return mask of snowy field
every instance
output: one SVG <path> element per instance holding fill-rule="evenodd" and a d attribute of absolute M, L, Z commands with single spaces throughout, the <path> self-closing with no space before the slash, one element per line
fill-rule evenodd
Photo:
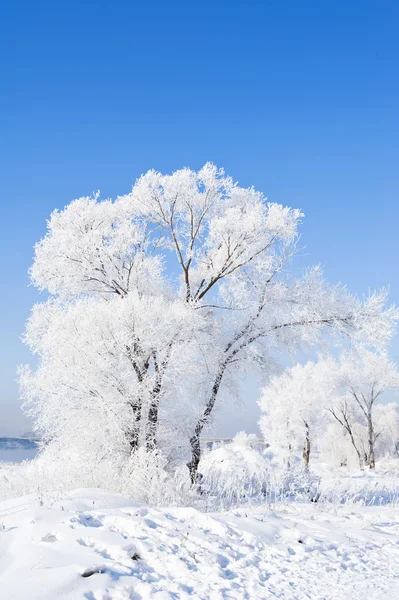
<path fill-rule="evenodd" d="M 366 600 L 395 599 L 399 597 L 399 479 L 398 460 L 381 461 L 374 473 L 332 468 L 318 461 L 312 466 L 319 479 L 317 502 L 310 502 L 306 495 L 276 499 L 256 497 L 223 511 L 210 512 L 209 506 L 199 504 L 200 510 L 190 507 L 151 507 L 126 496 L 99 489 L 83 489 L 67 493 L 42 494 L 38 486 L 37 494 L 0 501 L 0 598 L 10 600 L 56 600 L 60 598 L 74 600 L 176 600 L 191 599 L 214 600 L 251 600 L 279 598 L 285 600 Z M 261 458 L 256 450 L 237 443 L 221 447 L 205 455 L 202 465 L 205 473 L 212 467 L 218 473 L 217 486 L 223 488 L 224 474 L 239 473 L 238 465 L 248 464 L 253 469 Z M 0 487 L 9 493 L 9 483 L 24 466 L 1 463 L 0 468 Z M 232 481 L 241 486 L 244 481 L 236 478 Z"/>
<path fill-rule="evenodd" d="M 280 598 L 290 600 L 309 598 L 339 600 L 398 598 L 399 593 L 399 510 L 393 507 L 357 507 L 342 506 L 328 509 L 314 504 L 301 505 L 289 504 L 271 509 L 266 505 L 217 514 L 204 514 L 192 508 L 148 508 L 120 495 L 98 490 L 78 490 L 47 506 L 41 506 L 32 496 L 0 502 L 0 597 L 9 600 L 54 600 L 58 598 L 96 600 L 171 600 L 197 598 L 207 600 Z"/>

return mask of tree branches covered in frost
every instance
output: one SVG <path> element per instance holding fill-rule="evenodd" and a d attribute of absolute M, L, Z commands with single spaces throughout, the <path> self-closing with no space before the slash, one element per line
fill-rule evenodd
<path fill-rule="evenodd" d="M 296 251 L 297 231 L 303 214 L 298 210 L 267 202 L 261 193 L 251 188 L 242 188 L 209 162 L 198 173 L 186 168 L 167 176 L 151 170 L 137 181 L 130 193 L 113 201 L 85 197 L 74 201 L 66 208 L 51 215 L 46 236 L 36 245 L 31 277 L 33 284 L 50 294 L 50 301 L 35 307 L 27 326 L 26 341 L 40 359 L 36 371 L 21 370 L 22 393 L 46 440 L 73 445 L 81 434 L 87 441 L 87 453 L 94 447 L 105 456 L 117 450 L 126 456 L 142 447 L 172 452 L 176 445 L 190 444 L 189 470 L 194 483 L 200 457 L 200 435 L 211 419 L 218 398 L 225 387 L 255 368 L 268 376 L 278 353 L 320 343 L 330 333 L 333 342 L 350 337 L 366 344 L 383 346 L 392 334 L 398 314 L 395 308 L 384 308 L 388 293 L 381 291 L 362 301 L 350 295 L 346 288 L 327 285 L 319 268 L 309 269 L 302 277 L 290 278 L 287 268 Z"/>

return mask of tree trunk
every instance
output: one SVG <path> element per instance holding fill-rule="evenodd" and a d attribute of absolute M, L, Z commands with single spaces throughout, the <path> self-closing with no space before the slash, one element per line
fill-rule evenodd
<path fill-rule="evenodd" d="M 362 455 L 357 446 L 354 440 L 352 433 L 350 433 L 351 441 L 354 448 L 358 457 L 359 464 L 359 468 L 363 471 L 365 466 L 367 463 L 367 455 L 366 453 L 363 459 Z"/>
<path fill-rule="evenodd" d="M 308 470 L 309 468 L 310 455 L 311 447 L 310 436 L 309 427 L 307 423 L 305 421 L 305 443 L 304 443 L 302 455 L 304 462 L 305 469 Z"/>
<path fill-rule="evenodd" d="M 148 427 L 146 437 L 146 446 L 148 451 L 155 450 L 157 443 L 156 436 L 158 420 L 159 404 L 159 397 L 157 396 L 151 403 L 148 414 Z"/>
<path fill-rule="evenodd" d="M 364 471 L 364 466 L 360 450 L 358 449 L 353 433 L 352 428 L 349 421 L 346 410 L 346 405 L 345 408 L 340 410 L 342 419 L 339 417 L 333 409 L 329 410 L 334 417 L 343 427 L 346 430 L 350 437 L 352 445 L 354 448 L 358 457 L 359 465 L 360 469 Z M 365 457 L 365 464 L 367 464 L 367 454 Z"/>
<path fill-rule="evenodd" d="M 152 391 L 151 398 L 151 402 L 148 413 L 148 426 L 146 434 L 146 444 L 147 450 L 151 451 L 155 449 L 157 444 L 156 435 L 157 431 L 160 395 L 162 384 L 162 371 L 157 370 L 157 376 L 155 385 Z"/>
<path fill-rule="evenodd" d="M 138 448 L 139 444 L 139 425 L 141 418 L 141 401 L 136 404 L 131 404 L 133 415 L 133 427 L 129 434 L 129 439 L 130 451 L 132 455 Z"/>
<path fill-rule="evenodd" d="M 369 451 L 368 462 L 370 470 L 375 468 L 374 440 L 374 433 L 372 420 L 371 415 L 370 413 L 368 416 L 368 435 Z"/>
<path fill-rule="evenodd" d="M 359 466 L 360 470 L 364 471 L 364 468 L 367 463 L 367 455 L 366 453 L 362 459 L 362 454 L 358 448 L 355 442 L 352 432 L 350 432 L 350 436 L 352 444 L 355 450 L 358 457 Z"/>
<path fill-rule="evenodd" d="M 291 443 L 289 443 L 288 448 L 287 469 L 289 470 L 291 467 L 291 455 L 292 447 Z"/>
<path fill-rule="evenodd" d="M 146 433 L 146 447 L 148 451 L 154 450 L 157 445 L 157 441 L 156 437 L 157 431 L 159 410 L 160 398 L 162 387 L 164 373 L 168 365 L 173 343 L 173 339 L 168 345 L 168 348 L 164 359 L 160 365 L 158 362 L 156 351 L 152 352 L 154 368 L 156 375 L 154 387 L 151 394 L 151 401 L 148 414 L 148 425 Z"/>
<path fill-rule="evenodd" d="M 361 453 L 358 449 L 355 443 L 352 434 L 351 436 L 352 444 L 355 450 L 358 457 L 359 466 L 360 470 L 364 471 L 364 465 L 367 464 L 367 455 L 366 455 L 363 460 L 362 457 Z"/>
<path fill-rule="evenodd" d="M 195 427 L 194 435 L 190 438 L 191 452 L 191 461 L 187 465 L 189 470 L 191 482 L 194 485 L 197 479 L 198 467 L 200 459 L 201 453 L 200 437 L 202 429 L 202 426 L 200 420 Z"/>
<path fill-rule="evenodd" d="M 204 410 L 202 415 L 198 421 L 194 430 L 194 435 L 190 438 L 191 452 L 191 460 L 187 465 L 189 469 L 192 484 L 196 483 L 201 452 L 200 438 L 203 428 L 208 421 L 211 413 L 213 409 L 222 380 L 225 371 L 228 363 L 227 359 L 219 368 L 219 370 L 212 388 L 211 396 Z"/>
<path fill-rule="evenodd" d="M 138 449 L 139 443 L 139 428 L 142 417 L 142 398 L 139 397 L 136 403 L 132 402 L 130 404 L 133 415 L 133 426 L 129 433 L 129 440 L 131 455 Z M 128 345 L 125 346 L 127 356 L 136 374 L 140 387 L 143 383 L 144 378 L 149 366 L 149 362 L 145 361 L 141 367 L 135 358 L 135 353 L 137 350 L 137 345 L 135 342 L 132 347 Z"/>

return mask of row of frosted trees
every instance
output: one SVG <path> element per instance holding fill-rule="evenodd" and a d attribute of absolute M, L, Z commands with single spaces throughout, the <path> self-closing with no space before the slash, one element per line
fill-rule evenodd
<path fill-rule="evenodd" d="M 399 438 L 399 408 L 397 402 L 387 401 L 399 387 L 399 375 L 396 366 L 386 354 L 360 349 L 343 353 L 338 359 L 322 358 L 317 362 L 310 362 L 287 369 L 282 375 L 273 377 L 262 395 L 259 403 L 262 411 L 260 426 L 265 437 L 275 447 L 281 450 L 288 464 L 291 455 L 301 449 L 304 466 L 308 469 L 312 450 L 316 449 L 334 464 L 357 464 L 362 470 L 367 466 L 371 469 L 375 468 L 376 454 L 393 456 L 397 455 Z"/>

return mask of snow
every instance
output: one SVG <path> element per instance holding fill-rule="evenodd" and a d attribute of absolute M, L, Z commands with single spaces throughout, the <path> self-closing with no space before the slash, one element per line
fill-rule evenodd
<path fill-rule="evenodd" d="M 319 490 L 323 499 L 327 502 L 372 505 L 399 505 L 399 470 L 398 459 L 385 459 L 379 460 L 377 470 L 360 470 L 354 471 L 344 467 L 339 469 L 331 467 L 331 465 L 315 460 L 312 465 L 312 472 L 320 478 Z"/>
<path fill-rule="evenodd" d="M 151 508 L 117 494 L 97 489 L 76 490 L 47 506 L 40 506 L 33 495 L 0 503 L 0 597 L 9 600 L 52 600 L 56 599 L 117 600 L 171 600 L 195 598 L 207 600 L 280 598 L 289 600 L 318 599 L 344 600 L 397 598 L 399 593 L 399 510 L 391 506 L 369 507 L 338 506 L 330 508 L 316 504 L 289 504 L 271 509 L 266 504 L 218 514 L 204 514 L 193 508 Z"/>

